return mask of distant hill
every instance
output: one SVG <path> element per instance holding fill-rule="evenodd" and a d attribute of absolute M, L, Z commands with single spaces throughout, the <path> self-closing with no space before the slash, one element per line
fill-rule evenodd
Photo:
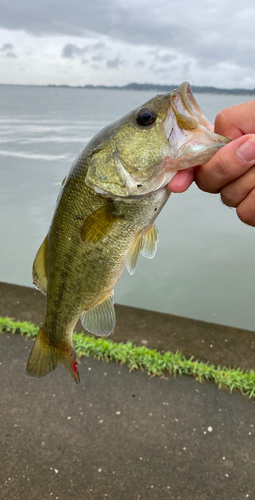
<path fill-rule="evenodd" d="M 236 88 L 230 89 L 218 88 L 211 86 L 198 86 L 192 85 L 192 91 L 195 93 L 232 94 L 243 95 L 255 95 L 255 89 L 246 89 Z M 122 88 L 134 90 L 159 90 L 163 92 L 169 92 L 178 87 L 178 85 L 163 85 L 147 84 L 143 84 L 131 83 Z"/>
<path fill-rule="evenodd" d="M 169 85 L 151 84 L 147 84 L 131 83 L 124 86 L 114 86 L 96 85 L 98 86 L 91 85 L 77 86 L 75 88 L 96 89 L 105 89 L 132 90 L 169 92 L 173 90 L 179 86 L 177 85 Z M 211 86 L 198 86 L 192 85 L 192 91 L 195 93 L 225 94 L 246 95 L 255 95 L 255 89 L 249 89 L 235 88 L 231 89 L 219 88 Z M 61 87 L 68 88 L 68 85 L 63 85 L 59 86 L 55 85 L 47 85 L 50 87 Z"/>
<path fill-rule="evenodd" d="M 131 83 L 124 86 L 87 85 L 81 86 L 59 85 L 52 84 L 46 85 L 33 85 L 1 84 L 0 82 L 0 86 L 17 86 L 46 87 L 67 88 L 96 89 L 129 90 L 146 91 L 165 92 L 169 92 L 177 88 L 179 85 L 165 85 L 144 83 L 144 84 L 135 83 Z M 244 95 L 255 95 L 255 88 L 253 89 L 234 88 L 230 89 L 213 87 L 214 86 L 200 86 L 192 85 L 192 91 L 195 93 L 225 94 Z"/>

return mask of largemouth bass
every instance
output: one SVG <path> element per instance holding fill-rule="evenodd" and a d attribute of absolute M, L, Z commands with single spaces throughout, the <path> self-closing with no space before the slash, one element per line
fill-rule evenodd
<path fill-rule="evenodd" d="M 75 381 L 80 382 L 72 341 L 72 333 L 79 317 L 86 330 L 100 336 L 107 336 L 113 331 L 115 324 L 115 315 L 112 296 L 114 288 L 125 268 L 133 275 L 140 252 L 149 259 L 155 255 L 158 239 L 158 233 L 154 222 L 171 194 L 166 185 L 179 170 L 206 163 L 229 140 L 213 133 L 211 125 L 205 117 L 195 100 L 188 83 L 183 83 L 179 88 L 169 93 L 157 96 L 104 129 L 91 140 L 75 161 L 68 176 L 64 179 L 49 232 L 37 253 L 33 266 L 33 281 L 37 288 L 47 295 L 45 321 L 38 334 L 27 364 L 27 374 L 36 377 L 42 377 L 54 370 L 59 362 L 68 369 Z"/>

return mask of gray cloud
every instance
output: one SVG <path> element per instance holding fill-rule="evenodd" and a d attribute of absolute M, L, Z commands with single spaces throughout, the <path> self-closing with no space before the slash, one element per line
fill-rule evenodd
<path fill-rule="evenodd" d="M 6 57 L 11 58 L 17 58 L 17 56 L 12 52 L 7 52 L 5 55 Z"/>
<path fill-rule="evenodd" d="M 231 63 L 245 68 L 254 67 L 254 57 L 251 49 L 254 45 L 255 31 L 254 32 L 255 10 L 253 0 L 246 0 L 245 4 L 240 4 L 239 0 L 211 1 L 197 0 L 193 2 L 182 0 L 177 2 L 144 0 L 135 1 L 115 0 L 71 0 L 41 0 L 37 3 L 33 0 L 19 0 L 14 9 L 12 4 L 1 5 L 0 16 L 0 27 L 15 30 L 24 30 L 37 36 L 46 34 L 53 35 L 59 34 L 93 38 L 104 35 L 112 39 L 122 41 L 134 45 L 141 44 L 153 47 L 160 47 L 174 51 L 182 56 L 193 58 L 202 67 L 212 68 L 220 63 Z M 88 51 L 87 47 L 81 48 L 75 45 L 69 44 L 64 47 L 62 55 L 66 58 L 72 58 L 84 55 Z M 160 62 L 166 64 L 171 62 L 171 55 L 164 54 Z"/>
<path fill-rule="evenodd" d="M 17 58 L 17 57 L 13 51 L 12 52 L 13 47 L 14 49 L 13 44 L 9 43 L 4 43 L 0 49 L 1 52 L 3 52 L 4 56 L 8 58 Z"/>
<path fill-rule="evenodd" d="M 9 51 L 13 49 L 13 44 L 9 43 L 5 43 L 0 49 L 0 51 L 5 52 Z"/>
<path fill-rule="evenodd" d="M 146 64 L 144 60 L 139 60 L 135 62 L 135 66 L 142 67 L 144 67 Z"/>
<path fill-rule="evenodd" d="M 93 60 L 91 61 L 98 62 L 102 62 L 104 59 L 105 58 L 101 55 L 96 55 L 91 58 Z"/>
<path fill-rule="evenodd" d="M 158 56 L 158 61 L 163 63 L 167 63 L 172 62 L 175 58 L 176 60 L 176 56 L 168 54 L 164 54 L 166 55 Z"/>
<path fill-rule="evenodd" d="M 152 64 L 149 66 L 149 70 L 153 73 L 156 74 L 169 75 L 170 71 L 176 69 L 175 67 L 163 66 L 161 66 L 156 64 Z"/>
<path fill-rule="evenodd" d="M 97 34 L 104 34 L 134 44 L 138 43 L 152 45 L 158 44 L 163 46 L 180 47 L 185 43 L 193 44 L 198 36 L 190 26 L 176 20 L 172 22 L 173 16 L 155 16 L 153 9 L 146 9 L 143 2 L 132 5 L 121 3 L 116 0 L 95 0 L 91 2 L 87 0 L 56 0 L 52 2 L 45 0 L 38 2 L 31 0 L 20 0 L 14 11 L 12 4 L 1 6 L 0 27 L 15 30 L 22 29 L 35 35 L 50 34 L 61 34 L 79 36 L 89 36 Z M 166 10 L 167 2 L 162 7 L 162 13 Z"/>
<path fill-rule="evenodd" d="M 90 50 L 93 51 L 101 50 L 105 48 L 106 48 L 106 44 L 102 42 L 99 42 L 95 43 L 89 46 Z"/>
<path fill-rule="evenodd" d="M 88 47 L 79 48 L 77 45 L 71 44 L 66 44 L 63 49 L 62 52 L 62 57 L 66 58 L 70 58 L 70 59 L 76 56 L 81 56 L 88 51 Z"/>
<path fill-rule="evenodd" d="M 96 42 L 98 43 L 90 44 L 86 45 L 82 48 L 74 44 L 69 43 L 64 46 L 62 52 L 62 57 L 67 58 L 72 58 L 82 56 L 86 53 L 89 52 L 94 53 L 105 48 L 105 44 L 102 42 Z M 96 57 L 98 56 L 93 56 Z"/>
<path fill-rule="evenodd" d="M 86 64 L 90 62 L 92 68 L 96 70 L 100 69 L 99 63 L 104 63 L 108 69 L 118 69 L 125 62 L 118 57 L 111 59 L 107 60 L 101 51 L 107 46 L 102 42 L 97 42 L 97 43 L 85 45 L 84 47 L 80 47 L 74 44 L 66 44 L 63 48 L 61 56 L 67 59 L 72 59 L 76 57 L 80 57 L 83 64 Z M 86 58 L 86 59 L 82 56 L 89 53 L 90 59 Z"/>
<path fill-rule="evenodd" d="M 123 65 L 123 61 L 122 61 L 118 58 L 114 58 L 116 59 L 109 60 L 106 62 L 106 66 L 110 69 L 113 69 L 118 68 Z"/>

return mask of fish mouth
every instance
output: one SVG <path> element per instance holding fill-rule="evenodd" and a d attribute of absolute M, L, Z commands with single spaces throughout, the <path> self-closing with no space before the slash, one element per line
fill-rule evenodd
<path fill-rule="evenodd" d="M 189 82 L 184 82 L 175 90 L 171 92 L 168 112 L 164 124 L 165 133 L 172 152 L 171 157 L 168 162 L 168 171 L 179 170 L 195 166 L 204 164 L 222 147 L 231 140 L 213 132 L 213 127 L 202 111 L 195 99 L 190 86 Z"/>
<path fill-rule="evenodd" d="M 213 131 L 212 126 L 208 119 L 206 118 L 196 100 L 192 92 L 190 84 L 187 82 L 183 82 L 172 96 L 171 103 L 176 115 L 179 126 L 183 125 L 185 128 L 190 125 L 191 130 L 196 128 L 199 124 Z"/>

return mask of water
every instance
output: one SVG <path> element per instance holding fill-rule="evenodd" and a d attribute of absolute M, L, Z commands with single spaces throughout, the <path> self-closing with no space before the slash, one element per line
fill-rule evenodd
<path fill-rule="evenodd" d="M 89 140 L 104 126 L 150 98 L 154 93 L 147 92 L 53 88 L 37 88 L 0 86 L 0 170 L 1 174 L 0 193 L 1 214 L 0 227 L 1 240 L 0 251 L 0 281 L 32 286 L 31 268 L 34 257 L 49 228 L 61 181 L 69 170 L 74 159 Z M 201 192 L 193 185 L 185 194 L 172 194 L 167 205 L 156 221 L 161 237 L 156 257 L 151 261 L 140 256 L 136 272 L 132 277 L 125 271 L 115 290 L 115 302 L 248 329 L 255 330 L 254 300 L 255 296 L 255 266 L 254 261 L 255 229 L 241 223 L 233 210 L 223 206 L 218 196 Z M 247 96 L 197 95 L 196 98 L 207 117 L 213 122 L 217 112 L 230 105 L 249 100 Z"/>

